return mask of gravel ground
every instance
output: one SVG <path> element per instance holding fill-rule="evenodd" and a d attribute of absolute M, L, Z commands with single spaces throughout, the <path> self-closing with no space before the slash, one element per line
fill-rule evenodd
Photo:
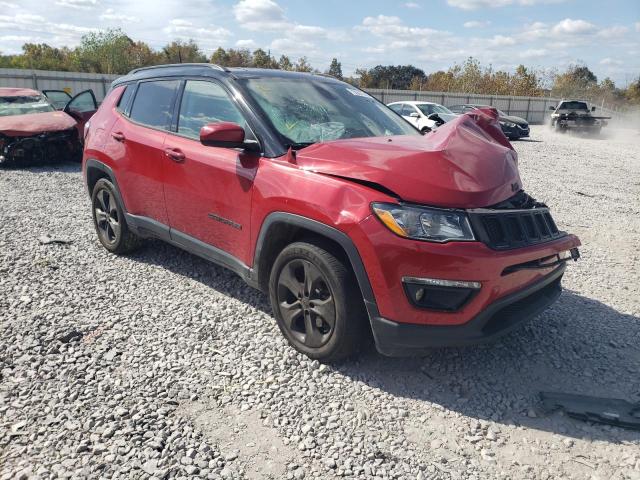
<path fill-rule="evenodd" d="M 513 478 L 640 479 L 640 433 L 576 421 L 558 413 L 546 414 L 539 409 L 538 391 L 554 390 L 639 399 L 640 391 L 640 135 L 629 132 L 598 140 L 553 134 L 545 127 L 533 127 L 532 140 L 517 142 L 525 189 L 553 207 L 558 225 L 581 236 L 583 259 L 568 270 L 562 299 L 528 326 L 496 343 L 480 347 L 435 350 L 423 358 L 387 359 L 371 351 L 341 366 L 325 366 L 301 356 L 286 345 L 270 315 L 267 297 L 247 287 L 235 275 L 163 243 L 153 242 L 129 258 L 110 255 L 98 244 L 90 219 L 88 202 L 76 164 L 0 172 L 0 478 L 295 478 Z M 72 241 L 67 245 L 41 245 L 37 239 L 46 233 Z"/>

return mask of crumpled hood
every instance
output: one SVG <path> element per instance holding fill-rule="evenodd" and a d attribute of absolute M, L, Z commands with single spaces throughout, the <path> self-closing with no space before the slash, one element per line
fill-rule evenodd
<path fill-rule="evenodd" d="M 476 110 L 456 118 L 424 136 L 395 136 L 337 140 L 313 145 L 297 152 L 296 162 L 300 168 L 326 174 L 367 182 L 373 182 L 390 190 L 406 201 L 429 205 L 453 208 L 480 208 L 498 203 L 514 195 L 522 187 L 517 166 L 517 155 L 502 132 L 497 121 L 497 112 L 489 110 Z"/>
<path fill-rule="evenodd" d="M 66 130 L 75 127 L 77 122 L 70 116 L 63 112 L 56 111 L 54 112 L 30 113 L 31 114 L 3 116 L 0 117 L 0 133 L 9 136 L 29 136 L 40 133 Z"/>

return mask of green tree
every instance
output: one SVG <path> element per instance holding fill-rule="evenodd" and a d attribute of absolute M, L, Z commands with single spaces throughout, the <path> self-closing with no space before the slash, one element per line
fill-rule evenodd
<path fill-rule="evenodd" d="M 214 52 L 211 57 L 210 62 L 222 66 L 228 66 L 229 61 L 229 57 L 227 53 L 224 48 L 218 47 Z"/>
<path fill-rule="evenodd" d="M 253 59 L 252 64 L 255 68 L 276 69 L 279 67 L 276 61 L 270 54 L 263 50 L 264 49 L 258 48 L 253 53 Z"/>
<path fill-rule="evenodd" d="M 14 68 L 19 68 L 69 71 L 73 66 L 71 61 L 72 53 L 67 47 L 59 48 L 52 47 L 47 44 L 37 44 L 27 43 L 22 46 L 22 55 L 11 57 L 11 63 Z"/>
<path fill-rule="evenodd" d="M 343 77 L 341 65 L 341 62 L 338 61 L 337 58 L 333 58 L 330 64 L 329 69 L 325 72 L 328 74 L 342 81 Z"/>
<path fill-rule="evenodd" d="M 166 45 L 162 50 L 163 60 L 167 63 L 202 63 L 207 61 L 206 57 L 202 52 L 197 44 L 194 40 L 191 39 L 187 41 L 176 40 Z"/>
<path fill-rule="evenodd" d="M 228 58 L 228 62 L 226 66 L 233 67 L 251 67 L 253 64 L 253 57 L 251 53 L 248 49 L 228 49 L 227 52 Z"/>
<path fill-rule="evenodd" d="M 278 61 L 278 68 L 282 70 L 289 71 L 293 70 L 294 67 L 289 57 L 285 55 L 281 55 L 280 59 Z"/>
<path fill-rule="evenodd" d="M 131 52 L 131 48 L 135 43 L 119 29 L 111 29 L 106 31 L 96 32 L 92 32 L 82 37 L 80 44 L 73 52 L 73 66 L 81 71 L 110 74 L 121 74 L 126 73 L 137 65 L 132 61 Z"/>
<path fill-rule="evenodd" d="M 306 56 L 302 56 L 304 57 L 299 58 L 294 67 L 295 71 L 300 72 L 311 72 L 313 71 L 313 67 L 309 64 Z"/>
<path fill-rule="evenodd" d="M 625 95 L 627 101 L 636 106 L 640 106 L 640 77 L 639 77 L 630 84 L 626 90 Z"/>

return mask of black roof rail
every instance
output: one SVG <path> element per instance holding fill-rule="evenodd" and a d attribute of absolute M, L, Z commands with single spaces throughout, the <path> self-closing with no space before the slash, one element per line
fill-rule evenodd
<path fill-rule="evenodd" d="M 129 74 L 137 73 L 143 71 L 149 70 L 166 68 L 187 67 L 206 67 L 221 71 L 227 72 L 230 71 L 226 68 L 216 64 L 206 63 L 179 63 L 177 64 L 168 64 L 156 65 L 144 67 L 137 68 L 129 72 Z"/>

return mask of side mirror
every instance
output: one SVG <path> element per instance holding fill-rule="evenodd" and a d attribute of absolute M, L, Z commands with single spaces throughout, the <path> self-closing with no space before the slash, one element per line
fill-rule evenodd
<path fill-rule="evenodd" d="M 554 111 L 557 109 L 553 106 L 549 106 L 549 110 Z"/>
<path fill-rule="evenodd" d="M 594 106 L 592 106 L 591 111 L 594 112 L 596 111 L 596 107 Z"/>
<path fill-rule="evenodd" d="M 417 112 L 411 112 L 409 115 L 409 117 L 416 118 L 420 118 L 420 114 Z"/>
<path fill-rule="evenodd" d="M 218 123 L 211 123 L 203 126 L 200 131 L 200 141 L 203 145 L 226 148 L 245 148 L 245 131 L 240 125 L 230 122 L 220 122 Z"/>

